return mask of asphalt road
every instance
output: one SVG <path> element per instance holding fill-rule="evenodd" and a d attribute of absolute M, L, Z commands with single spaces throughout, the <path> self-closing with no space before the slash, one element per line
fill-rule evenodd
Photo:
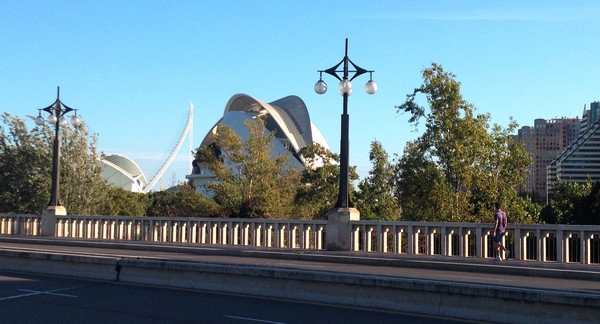
<path fill-rule="evenodd" d="M 312 303 L 307 303 L 214 293 L 123 284 L 112 282 L 89 281 L 59 277 L 53 277 L 0 271 L 0 323 L 8 324 L 17 323 L 207 323 L 326 323 L 330 324 L 339 323 L 345 324 L 354 323 L 466 323 L 462 321 L 445 318 L 422 316 L 416 314 L 385 312 L 374 310 L 351 308 Z"/>

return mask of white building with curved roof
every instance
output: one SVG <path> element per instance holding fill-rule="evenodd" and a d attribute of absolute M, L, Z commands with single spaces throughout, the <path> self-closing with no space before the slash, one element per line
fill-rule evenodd
<path fill-rule="evenodd" d="M 315 125 L 311 122 L 307 107 L 303 101 L 297 96 L 290 96 L 268 103 L 245 94 L 236 94 L 227 103 L 222 117 L 209 131 L 203 140 L 200 146 L 208 146 L 214 142 L 214 136 L 217 132 L 219 125 L 226 125 L 234 131 L 245 141 L 249 136 L 249 132 L 244 124 L 244 120 L 253 120 L 259 115 L 265 117 L 267 131 L 275 132 L 276 140 L 272 151 L 273 155 L 286 154 L 290 156 L 289 162 L 293 167 L 304 168 L 304 164 L 298 153 L 305 146 L 316 143 L 328 149 L 329 147 L 322 135 Z M 185 176 L 190 180 L 190 184 L 198 191 L 203 191 L 203 187 L 214 178 L 213 174 L 194 161 L 192 175 Z"/>
<path fill-rule="evenodd" d="M 144 192 L 144 188 L 149 184 L 144 174 L 138 165 L 132 160 L 124 155 L 116 154 L 100 157 L 101 168 L 102 166 L 101 178 L 108 183 L 111 187 L 120 188 L 128 191 L 137 192 Z"/>

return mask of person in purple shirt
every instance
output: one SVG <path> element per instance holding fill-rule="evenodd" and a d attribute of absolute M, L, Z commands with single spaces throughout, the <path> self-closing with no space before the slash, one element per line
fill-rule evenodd
<path fill-rule="evenodd" d="M 495 206 L 494 221 L 495 225 L 494 226 L 494 233 L 493 240 L 496 246 L 496 255 L 495 260 L 500 261 L 502 260 L 501 251 L 506 252 L 506 249 L 502 243 L 502 238 L 505 234 L 507 226 L 507 217 L 505 212 L 501 210 L 501 204 L 497 202 Z"/>

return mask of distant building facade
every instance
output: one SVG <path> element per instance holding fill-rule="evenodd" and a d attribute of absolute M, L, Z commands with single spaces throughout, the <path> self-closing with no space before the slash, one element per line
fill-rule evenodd
<path fill-rule="evenodd" d="M 515 140 L 523 142 L 525 150 L 531 155 L 533 162 L 528 168 L 529 173 L 525 180 L 524 186 L 522 190 L 528 193 L 536 193 L 543 197 L 547 191 L 547 167 L 556 156 L 575 141 L 577 137 L 581 122 L 578 118 L 562 118 L 549 120 L 541 119 L 535 119 L 533 127 L 529 126 L 524 126 L 519 129 Z"/>
<path fill-rule="evenodd" d="M 590 180 L 593 182 L 600 181 L 600 102 L 592 102 L 589 110 L 584 108 L 580 125 L 579 135 L 573 143 L 551 161 L 547 168 L 547 181 L 549 189 L 555 182 L 562 181 L 573 181 L 579 183 L 584 183 Z"/>

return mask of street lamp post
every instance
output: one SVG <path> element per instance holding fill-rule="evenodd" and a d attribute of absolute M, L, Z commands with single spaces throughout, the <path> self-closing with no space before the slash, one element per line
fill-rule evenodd
<path fill-rule="evenodd" d="M 47 122 L 54 125 L 55 136 L 53 142 L 52 168 L 51 189 L 50 201 L 46 209 L 43 210 L 42 214 L 41 231 L 43 236 L 55 236 L 56 215 L 66 215 L 66 208 L 60 204 L 59 194 L 60 182 L 60 131 L 62 127 L 67 127 L 68 123 L 64 116 L 70 112 L 75 111 L 75 114 L 71 118 L 71 124 L 76 127 L 80 125 L 81 121 L 77 114 L 76 110 L 65 105 L 60 99 L 60 87 L 57 87 L 57 98 L 54 103 L 47 107 L 39 109 L 39 115 L 35 119 L 36 125 L 40 126 Z M 49 113 L 48 119 L 44 119 L 41 114 L 41 110 Z"/>
<path fill-rule="evenodd" d="M 343 97 L 343 112 L 341 116 L 340 167 L 340 175 L 338 199 L 335 208 L 348 208 L 353 207 L 353 203 L 349 200 L 349 126 L 348 103 L 348 98 L 352 91 L 352 80 L 361 75 L 366 73 L 370 73 L 370 79 L 365 86 L 365 91 L 369 94 L 374 94 L 377 90 L 377 85 L 372 79 L 372 75 L 373 71 L 366 70 L 358 66 L 349 59 L 348 54 L 348 39 L 346 39 L 345 46 L 345 56 L 338 64 L 326 70 L 319 70 L 320 75 L 320 79 L 315 85 L 314 89 L 317 94 L 324 94 L 327 90 L 327 85 L 322 79 L 322 73 L 324 72 L 331 75 L 340 80 L 339 89 L 340 93 Z M 349 71 L 349 63 L 355 69 Z M 343 70 L 338 69 L 343 63 Z M 354 73 L 350 78 L 350 73 Z M 338 73 L 342 73 L 340 76 Z"/>
<path fill-rule="evenodd" d="M 352 220 L 359 219 L 359 213 L 355 208 L 349 197 L 349 127 L 348 98 L 352 91 L 352 85 L 351 81 L 362 74 L 369 73 L 370 78 L 365 87 L 365 91 L 369 94 L 374 94 L 378 88 L 377 84 L 372 80 L 372 74 L 374 71 L 361 68 L 349 59 L 348 54 L 348 38 L 345 41 L 345 53 L 344 57 L 337 65 L 325 70 L 319 70 L 320 77 L 314 87 L 316 94 L 324 94 L 327 90 L 327 85 L 322 79 L 323 72 L 333 76 L 340 81 L 339 86 L 339 91 L 343 98 L 343 112 L 341 116 L 340 164 L 340 172 L 338 200 L 334 208 L 329 215 L 329 224 L 331 224 L 327 231 L 328 237 L 328 249 L 345 250 L 349 247 L 349 235 L 344 224 Z M 353 70 L 349 69 L 350 64 Z M 338 69 L 342 66 L 341 70 Z"/>

